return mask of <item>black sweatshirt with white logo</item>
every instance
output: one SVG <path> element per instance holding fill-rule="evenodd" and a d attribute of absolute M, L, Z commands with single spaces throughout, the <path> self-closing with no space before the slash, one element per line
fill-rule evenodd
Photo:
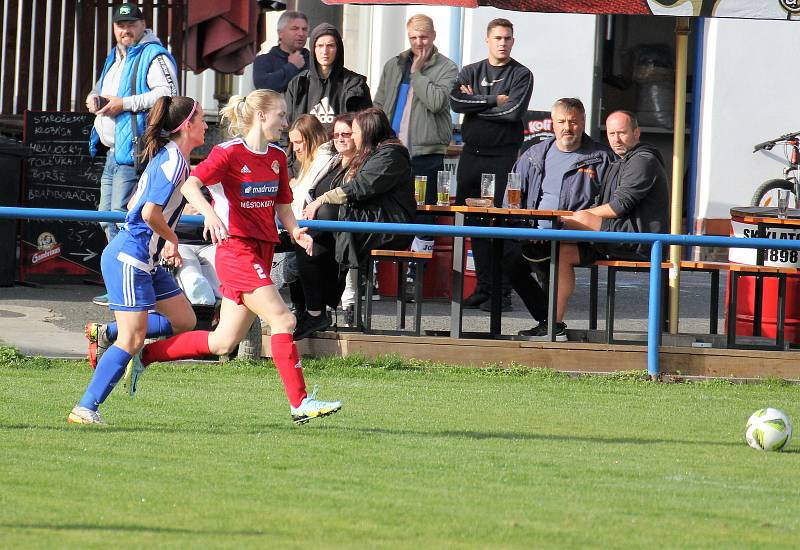
<path fill-rule="evenodd" d="M 465 114 L 462 125 L 462 135 L 465 151 L 481 155 L 501 155 L 516 154 L 523 140 L 523 117 L 527 110 L 533 89 L 533 75 L 527 67 L 512 59 L 504 66 L 493 66 L 486 60 L 462 67 L 450 96 L 451 107 L 454 112 Z M 507 95 L 510 99 L 501 106 L 497 105 L 497 95 Z M 474 94 L 466 94 L 461 91 L 461 85 L 470 85 Z"/>

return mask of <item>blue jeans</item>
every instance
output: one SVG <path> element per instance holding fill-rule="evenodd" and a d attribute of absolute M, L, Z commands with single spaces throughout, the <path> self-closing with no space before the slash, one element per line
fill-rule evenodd
<path fill-rule="evenodd" d="M 128 202 L 135 190 L 139 178 L 136 173 L 134 166 L 122 165 L 117 163 L 114 156 L 114 149 L 110 149 L 107 153 L 106 161 L 100 181 L 100 197 L 98 211 L 115 211 L 126 212 Z M 109 242 L 115 237 L 119 230 L 116 223 L 100 222 Z"/>

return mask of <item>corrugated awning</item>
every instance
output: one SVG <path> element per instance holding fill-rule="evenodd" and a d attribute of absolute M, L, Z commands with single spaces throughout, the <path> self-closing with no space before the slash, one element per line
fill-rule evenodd
<path fill-rule="evenodd" d="M 255 0 L 192 0 L 188 5 L 187 51 L 186 64 L 197 74 L 208 68 L 226 74 L 241 74 L 244 68 L 254 61 L 258 47 L 257 25 L 259 18 L 259 10 Z"/>
<path fill-rule="evenodd" d="M 404 0 L 363 1 L 359 0 L 322 0 L 328 4 L 413 4 L 451 6 L 473 8 L 480 6 L 488 6 L 508 10 L 553 13 L 614 14 L 735 18 L 750 19 L 795 20 L 800 18 L 800 1 L 796 0 L 610 0 L 584 0 L 579 2 L 560 0 L 480 0 L 429 0 L 416 2 Z"/>

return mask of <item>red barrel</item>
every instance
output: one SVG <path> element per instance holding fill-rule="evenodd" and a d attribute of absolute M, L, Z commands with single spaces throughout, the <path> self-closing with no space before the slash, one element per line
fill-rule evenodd
<path fill-rule="evenodd" d="M 738 283 L 736 311 L 736 336 L 752 336 L 755 307 L 755 300 L 756 278 L 751 276 L 740 276 Z M 784 325 L 784 337 L 787 342 L 800 343 L 800 276 L 788 275 L 787 278 L 786 314 Z M 776 337 L 777 327 L 778 279 L 771 277 L 765 277 L 763 281 L 761 336 L 772 338 Z M 726 295 L 726 306 L 729 302 L 729 296 Z"/>
<path fill-rule="evenodd" d="M 423 285 L 423 298 L 428 299 L 451 299 L 452 289 L 453 238 L 446 236 L 439 236 L 435 238 L 432 260 L 426 264 Z M 381 296 L 396 297 L 397 264 L 393 262 L 379 262 L 378 267 L 378 283 Z M 470 239 L 466 238 L 465 251 L 467 256 L 465 264 L 464 296 L 468 297 L 473 293 L 476 286 L 476 280 L 474 268 L 474 262 L 471 262 L 471 254 Z M 439 216 L 436 221 L 436 225 L 453 225 L 453 218 L 449 216 Z M 471 270 L 466 266 L 471 265 Z"/>
<path fill-rule="evenodd" d="M 467 237 L 465 240 L 464 284 L 463 291 L 463 297 L 466 298 L 471 296 L 475 291 L 477 287 L 477 279 L 474 260 L 471 243 L 471 238 Z"/>
<path fill-rule="evenodd" d="M 736 322 L 736 335 L 753 336 L 753 322 L 755 310 L 756 278 L 752 276 L 740 276 L 737 287 Z M 800 343 L 800 276 L 786 275 L 786 312 L 784 326 L 784 337 L 787 342 Z M 776 338 L 777 325 L 778 279 L 773 277 L 762 277 L 761 337 Z M 731 236 L 741 238 L 753 237 L 758 226 L 759 212 L 755 207 L 731 208 Z M 769 266 L 800 267 L 797 255 L 789 251 L 765 250 L 765 265 Z M 756 253 L 754 249 L 744 249 L 730 248 L 729 262 L 756 265 Z M 782 227 L 769 227 L 767 237 L 776 239 L 797 238 L 798 228 L 786 226 Z M 726 307 L 730 299 L 729 292 L 726 291 Z"/>

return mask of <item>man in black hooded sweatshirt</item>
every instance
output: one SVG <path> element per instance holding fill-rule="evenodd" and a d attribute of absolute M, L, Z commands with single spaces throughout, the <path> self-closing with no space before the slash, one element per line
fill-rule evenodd
<path fill-rule="evenodd" d="M 669 229 L 670 201 L 668 182 L 663 159 L 656 147 L 640 142 L 640 132 L 635 115 L 626 111 L 617 111 L 610 114 L 606 121 L 606 131 L 610 147 L 620 158 L 606 170 L 594 207 L 574 212 L 572 216 L 561 218 L 565 228 L 571 229 L 612 232 L 666 233 Z M 598 259 L 649 260 L 650 245 L 635 243 L 561 243 L 559 259 L 558 291 L 555 334 L 566 336 L 566 326 L 563 319 L 567 304 L 575 285 L 574 266 L 589 265 Z M 538 332 L 546 332 L 545 326 Z"/>
<path fill-rule="evenodd" d="M 511 171 L 523 140 L 523 117 L 526 113 L 533 89 L 533 75 L 528 68 L 511 58 L 511 52 L 514 42 L 513 25 L 508 19 L 493 19 L 487 26 L 488 59 L 462 67 L 450 96 L 451 108 L 457 113 L 463 113 L 462 135 L 464 144 L 457 170 L 456 205 L 464 205 L 466 198 L 481 197 L 480 179 L 482 173 L 495 173 L 494 206 L 500 207 L 506 189 L 507 175 Z M 478 308 L 490 299 L 491 277 L 491 246 L 489 240 L 473 238 L 471 242 L 478 285 L 474 293 L 463 301 L 464 308 Z M 502 279 L 503 292 L 502 311 L 511 310 L 511 285 L 507 272 L 503 272 Z"/>
<path fill-rule="evenodd" d="M 302 71 L 291 80 L 284 95 L 287 105 L 287 119 L 290 124 L 302 114 L 314 114 L 330 134 L 335 116 L 347 112 L 355 112 L 372 106 L 370 91 L 365 77 L 344 67 L 344 47 L 340 33 L 334 26 L 327 23 L 321 23 L 311 31 L 310 41 L 312 58 L 309 69 Z"/>

